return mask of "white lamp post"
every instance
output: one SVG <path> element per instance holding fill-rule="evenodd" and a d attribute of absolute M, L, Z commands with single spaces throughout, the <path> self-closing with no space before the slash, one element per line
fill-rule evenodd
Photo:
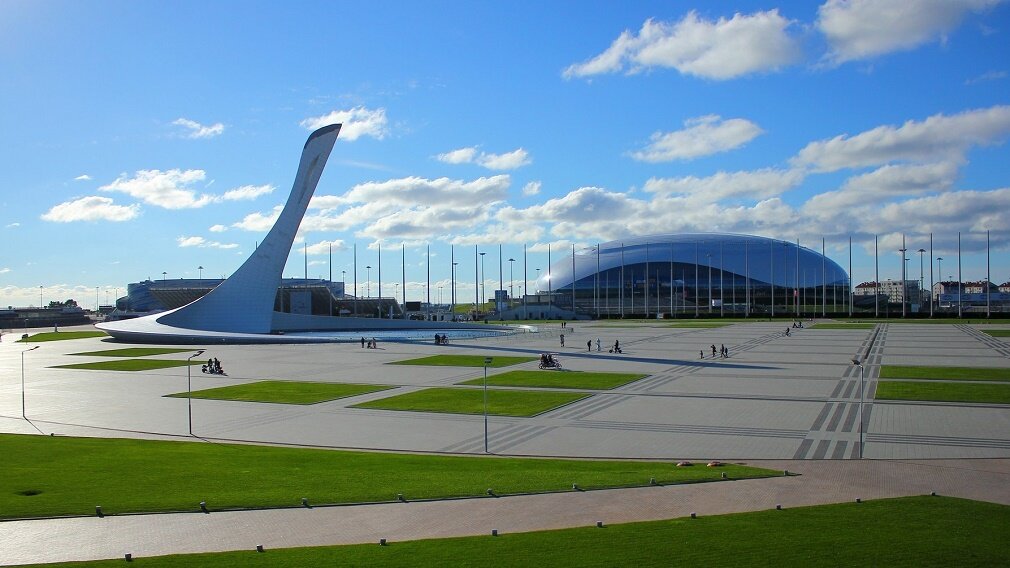
<path fill-rule="evenodd" d="M 484 382 L 483 386 L 484 424 L 484 439 L 485 453 L 489 453 L 488 446 L 488 416 L 487 393 L 487 366 L 492 363 L 493 357 L 485 357 L 484 362 Z"/>
<path fill-rule="evenodd" d="M 21 352 L 21 383 L 22 413 L 23 419 L 27 420 L 26 412 L 25 383 L 24 360 L 24 355 L 26 352 L 34 350 L 39 348 L 41 346 L 35 345 L 37 346 L 32 347 Z"/>
<path fill-rule="evenodd" d="M 855 365 L 859 367 L 860 373 L 860 381 L 859 392 L 860 396 L 858 417 L 859 415 L 859 424 L 858 428 L 859 438 L 859 459 L 863 458 L 864 435 L 863 426 L 863 416 L 864 394 L 864 367 L 862 362 L 858 358 L 854 358 L 850 361 Z"/>
<path fill-rule="evenodd" d="M 202 350 L 199 350 L 187 358 L 187 397 L 188 415 L 189 435 L 194 436 L 193 430 L 192 411 L 192 407 L 191 400 L 192 402 L 191 369 L 192 365 L 190 363 L 193 358 L 201 355 L 206 351 Z"/>

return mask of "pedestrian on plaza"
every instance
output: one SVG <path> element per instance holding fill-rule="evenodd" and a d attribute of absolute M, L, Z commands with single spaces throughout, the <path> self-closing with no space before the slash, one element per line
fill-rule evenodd
<path fill-rule="evenodd" d="M 592 350 L 592 340 L 587 340 L 587 352 L 591 352 Z"/>
<path fill-rule="evenodd" d="M 560 335 L 560 343 L 561 347 L 564 347 L 565 345 L 565 337 L 563 333 L 561 334 Z"/>
<path fill-rule="evenodd" d="M 596 340 L 596 348 L 597 352 L 601 352 L 601 339 L 598 337 Z"/>
<path fill-rule="evenodd" d="M 366 341 L 364 337 L 362 335 L 361 340 L 361 348 L 365 348 L 365 345 Z"/>
<path fill-rule="evenodd" d="M 724 344 L 721 344 L 720 347 L 720 355 L 723 357 L 725 357 L 726 349 Z"/>
<path fill-rule="evenodd" d="M 701 350 L 699 351 L 700 359 L 704 359 L 704 350 Z"/>
<path fill-rule="evenodd" d="M 715 358 L 716 356 L 717 351 L 715 346 L 713 343 L 711 346 L 712 357 Z"/>

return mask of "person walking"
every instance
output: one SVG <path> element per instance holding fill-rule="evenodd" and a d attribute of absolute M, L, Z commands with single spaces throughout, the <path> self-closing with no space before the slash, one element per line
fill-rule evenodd
<path fill-rule="evenodd" d="M 711 346 L 712 357 L 715 358 L 716 356 L 717 351 L 715 346 L 713 343 Z"/>
<path fill-rule="evenodd" d="M 592 350 L 592 340 L 587 340 L 587 352 L 591 352 Z"/>
<path fill-rule="evenodd" d="M 699 353 L 700 359 L 704 359 L 704 350 L 700 350 Z"/>
<path fill-rule="evenodd" d="M 720 347 L 720 354 L 724 359 L 725 357 L 726 349 L 724 344 L 721 344 Z"/>
<path fill-rule="evenodd" d="M 564 347 L 565 345 L 565 337 L 563 333 L 561 334 L 560 335 L 560 343 L 561 347 Z"/>
<path fill-rule="evenodd" d="M 598 337 L 596 340 L 596 348 L 597 352 L 601 352 L 601 339 Z"/>

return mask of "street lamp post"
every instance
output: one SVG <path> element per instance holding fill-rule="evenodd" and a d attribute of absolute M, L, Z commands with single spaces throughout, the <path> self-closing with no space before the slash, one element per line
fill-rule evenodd
<path fill-rule="evenodd" d="M 199 279 L 202 280 L 202 270 L 205 268 L 201 265 L 199 266 L 198 267 L 199 275 Z"/>
<path fill-rule="evenodd" d="M 937 256 L 937 271 L 938 277 L 940 281 L 940 287 L 941 291 L 943 290 L 942 271 L 942 263 L 943 257 Z M 941 308 L 940 307 L 939 302 L 939 295 L 937 295 L 937 309 Z"/>
<path fill-rule="evenodd" d="M 510 264 L 510 284 L 509 291 L 510 305 L 512 304 L 513 296 L 514 277 L 513 270 L 513 264 L 515 260 L 514 258 L 509 258 L 508 261 Z"/>
<path fill-rule="evenodd" d="M 191 369 L 192 365 L 190 363 L 193 358 L 203 354 L 205 350 L 199 350 L 187 358 L 187 395 L 188 417 L 189 435 L 194 436 L 193 430 L 192 409 L 192 396 L 191 373 Z"/>
<path fill-rule="evenodd" d="M 484 272 L 484 257 L 487 252 L 480 252 L 480 265 L 481 272 L 480 276 L 481 280 L 481 303 L 482 305 L 486 303 L 486 296 Z"/>
<path fill-rule="evenodd" d="M 864 393 L 864 367 L 862 362 L 858 358 L 854 358 L 850 361 L 855 365 L 859 367 L 860 373 L 860 381 L 859 392 L 860 396 L 858 417 L 859 415 L 859 425 L 858 429 L 859 437 L 859 450 L 858 455 L 861 460 L 863 457 L 864 436 L 863 417 Z"/>
<path fill-rule="evenodd" d="M 163 281 L 164 283 L 167 279 L 167 271 L 164 271 L 162 272 L 163 276 Z"/>
<path fill-rule="evenodd" d="M 370 298 L 370 273 L 371 267 L 372 266 L 368 265 L 366 266 L 367 272 L 367 288 L 366 293 L 368 298 Z"/>
<path fill-rule="evenodd" d="M 39 286 L 40 290 L 40 303 L 39 307 L 41 308 L 45 307 L 43 305 L 43 288 L 45 288 L 41 285 Z"/>
<path fill-rule="evenodd" d="M 926 251 L 921 247 L 918 251 L 920 258 L 920 279 L 919 298 L 920 312 L 921 310 L 921 304 L 923 296 L 924 279 L 923 264 L 923 255 Z"/>
<path fill-rule="evenodd" d="M 32 347 L 21 352 L 21 389 L 22 409 L 22 413 L 23 419 L 27 420 L 26 411 L 25 379 L 24 364 L 24 354 L 29 351 L 32 351 L 41 347 L 37 345 Z"/>
<path fill-rule="evenodd" d="M 907 297 L 906 280 L 906 253 L 907 249 L 904 247 L 898 250 L 901 254 L 901 289 L 902 293 L 901 297 L 902 307 L 902 318 L 906 317 L 906 301 Z"/>
<path fill-rule="evenodd" d="M 537 294 L 539 294 L 539 280 L 540 268 L 536 268 L 536 287 L 535 289 Z"/>

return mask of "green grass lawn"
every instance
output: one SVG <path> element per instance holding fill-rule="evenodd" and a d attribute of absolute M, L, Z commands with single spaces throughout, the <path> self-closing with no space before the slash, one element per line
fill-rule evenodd
<path fill-rule="evenodd" d="M 194 391 L 191 398 L 239 401 L 293 404 L 312 404 L 389 389 L 394 387 L 378 385 L 288 381 L 273 380 Z M 187 398 L 188 393 L 183 392 L 165 396 L 181 398 Z"/>
<path fill-rule="evenodd" d="M 499 386 L 586 389 L 593 389 L 600 390 L 611 389 L 647 377 L 647 374 L 590 372 L 573 371 L 530 370 L 532 371 L 509 371 L 504 373 L 488 376 L 487 385 Z M 485 380 L 481 378 L 466 381 L 456 384 L 473 385 L 482 385 Z"/>
<path fill-rule="evenodd" d="M 210 568 L 257 566 L 486 566 L 501 567 L 550 566 L 604 567 L 618 566 L 653 567 L 684 566 L 785 566 L 822 567 L 851 566 L 928 567 L 1005 565 L 1010 553 L 1010 540 L 1006 539 L 1010 506 L 946 497 L 919 496 L 870 501 L 689 518 L 521 533 L 401 542 L 391 541 L 384 548 L 375 544 L 266 550 L 186 555 L 134 559 L 137 564 L 155 567 L 199 566 Z M 85 564 L 89 566 L 123 566 L 123 560 L 107 560 Z M 46 567 L 80 565 L 76 564 L 50 565 Z"/>
<path fill-rule="evenodd" d="M 115 360 L 85 363 L 61 365 L 54 366 L 50 368 L 54 368 L 115 371 L 143 371 L 191 365 L 199 365 L 203 363 L 199 360 L 194 361 L 178 360 L 129 359 L 123 359 L 121 360 Z"/>
<path fill-rule="evenodd" d="M 108 335 L 104 332 L 100 331 L 66 331 L 64 332 L 43 332 L 32 335 L 26 339 L 20 339 L 16 342 L 28 343 L 67 340 L 97 337 L 104 337 Z"/>
<path fill-rule="evenodd" d="M 482 415 L 484 410 L 483 389 L 459 388 L 430 388 L 406 394 L 371 401 L 351 406 L 357 408 Z M 508 390 L 493 390 L 488 390 L 488 414 L 501 416 L 530 417 L 590 396 L 585 393 Z"/>
<path fill-rule="evenodd" d="M 825 330 L 861 330 L 872 329 L 877 325 L 872 323 L 832 323 L 817 323 L 808 327 Z"/>
<path fill-rule="evenodd" d="M 915 366 L 882 365 L 880 369 L 879 377 L 883 379 L 892 378 L 923 379 L 964 380 L 981 381 L 1010 381 L 1010 368 L 984 368 L 962 367 Z"/>
<path fill-rule="evenodd" d="M 0 454 L 4 455 L 0 487 L 0 518 L 47 517 L 61 515 L 94 515 L 96 504 L 107 514 L 142 512 L 197 510 L 199 501 L 206 501 L 210 510 L 286 506 L 297 506 L 303 496 L 313 504 L 393 501 L 400 492 L 407 500 L 483 496 L 489 487 L 499 495 L 534 492 L 571 490 L 573 482 L 586 489 L 625 486 L 647 485 L 651 476 L 661 483 L 681 483 L 718 480 L 723 471 L 732 479 L 775 476 L 781 472 L 735 465 L 713 468 L 702 466 L 679 468 L 672 462 L 534 459 L 422 455 L 342 451 L 233 444 L 17 435 L 0 435 Z M 474 423 L 475 436 L 481 428 Z"/>
<path fill-rule="evenodd" d="M 161 348 L 124 348 L 118 349 L 75 353 L 69 355 L 82 356 L 107 357 L 139 357 L 170 354 L 195 351 L 195 349 Z"/>
<path fill-rule="evenodd" d="M 1010 337 L 1010 329 L 998 329 L 996 330 L 981 330 L 985 333 L 993 337 Z"/>
<path fill-rule="evenodd" d="M 875 395 L 877 399 L 896 400 L 937 401 L 1010 404 L 1010 384 L 990 384 L 930 382 L 880 381 Z"/>
<path fill-rule="evenodd" d="M 389 364 L 408 365 L 443 366 L 483 367 L 486 356 L 472 355 L 436 355 L 427 357 L 392 362 Z M 492 363 L 486 365 L 490 368 L 496 368 L 509 366 L 536 360 L 537 357 L 492 356 Z"/>

